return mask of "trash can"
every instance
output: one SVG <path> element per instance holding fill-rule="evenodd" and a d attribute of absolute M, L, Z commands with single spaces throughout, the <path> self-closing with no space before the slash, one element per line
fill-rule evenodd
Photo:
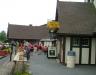
<path fill-rule="evenodd" d="M 75 66 L 75 57 L 76 55 L 74 51 L 68 51 L 67 56 L 67 67 L 70 68 L 74 68 Z"/>

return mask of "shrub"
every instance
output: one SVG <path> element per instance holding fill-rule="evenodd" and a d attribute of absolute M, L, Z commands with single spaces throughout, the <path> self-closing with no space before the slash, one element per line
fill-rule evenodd
<path fill-rule="evenodd" d="M 15 75 L 33 75 L 31 74 L 27 71 L 27 70 L 29 66 L 30 65 L 24 64 L 23 71 L 22 72 L 18 71 L 15 72 Z"/>
<path fill-rule="evenodd" d="M 27 72 L 16 72 L 15 75 L 33 75 Z"/>

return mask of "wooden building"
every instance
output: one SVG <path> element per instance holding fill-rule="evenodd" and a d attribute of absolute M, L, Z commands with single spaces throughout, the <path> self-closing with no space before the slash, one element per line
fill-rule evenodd
<path fill-rule="evenodd" d="M 45 39 L 49 37 L 48 30 L 46 25 L 39 26 L 35 26 L 29 25 L 30 26 L 20 25 L 12 24 L 8 24 L 8 29 L 7 36 L 9 40 L 15 40 L 22 41 L 27 40 L 28 41 L 32 41 L 32 43 L 34 43 L 38 42 L 42 39 Z"/>
<path fill-rule="evenodd" d="M 61 25 L 60 28 L 57 33 L 58 41 L 57 40 L 58 46 L 57 44 L 58 53 L 60 57 L 60 62 L 66 64 L 67 59 L 66 61 L 68 51 L 72 50 L 76 52 L 76 64 L 96 64 L 96 10 L 93 4 L 92 3 L 88 3 L 74 2 L 67 2 L 59 1 L 58 0 L 57 5 L 56 20 L 59 21 Z"/>

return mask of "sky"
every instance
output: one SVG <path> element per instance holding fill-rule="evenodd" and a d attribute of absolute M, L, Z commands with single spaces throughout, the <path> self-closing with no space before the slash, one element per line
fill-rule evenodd
<path fill-rule="evenodd" d="M 23 25 L 27 25 L 32 24 L 33 26 L 37 26 L 41 25 L 46 24 L 48 20 L 54 20 L 55 18 L 56 8 L 56 4 L 57 0 L 0 0 L 0 32 L 4 30 L 6 32 L 7 32 L 8 24 L 8 23 L 13 24 Z M 62 1 L 71 1 L 82 2 L 85 0 L 59 0 Z"/>

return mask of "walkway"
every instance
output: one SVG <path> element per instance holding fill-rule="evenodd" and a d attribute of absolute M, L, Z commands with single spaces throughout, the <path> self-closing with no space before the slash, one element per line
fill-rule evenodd
<path fill-rule="evenodd" d="M 9 62 L 10 58 L 9 60 L 10 56 L 9 55 L 1 59 L 0 60 L 0 66 L 5 63 Z"/>
<path fill-rule="evenodd" d="M 96 75 L 96 66 L 81 65 L 77 66 L 73 69 L 70 69 L 63 65 L 59 63 L 57 63 L 55 59 L 48 59 L 45 57 L 47 56 L 42 53 L 41 55 L 34 54 L 34 52 L 32 56 L 31 54 L 30 63 L 30 68 L 29 69 L 32 73 L 32 75 Z"/>
<path fill-rule="evenodd" d="M 5 64 L 8 64 L 10 56 L 9 58 L 9 55 L 1 59 L 0 60 L 0 75 L 2 75 L 1 72 L 1 71 L 5 71 L 6 68 L 3 68 L 7 65 Z"/>

